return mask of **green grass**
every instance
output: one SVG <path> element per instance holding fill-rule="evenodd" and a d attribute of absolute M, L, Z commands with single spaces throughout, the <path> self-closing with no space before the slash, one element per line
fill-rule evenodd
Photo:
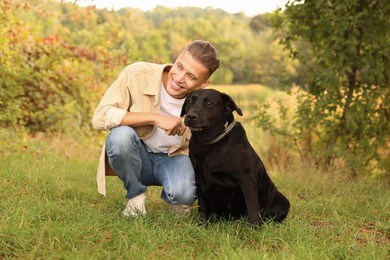
<path fill-rule="evenodd" d="M 160 187 L 152 187 L 148 190 L 147 217 L 127 220 L 120 215 L 125 203 L 123 184 L 115 177 L 107 177 L 107 197 L 100 196 L 96 190 L 95 175 L 99 150 L 97 145 L 79 145 L 65 140 L 54 142 L 41 138 L 35 138 L 17 151 L 3 155 L 0 165 L 0 258 L 25 258 L 30 259 L 45 258 L 82 259 L 121 259 L 262 259 L 389 259 L 389 246 L 390 192 L 379 185 L 346 178 L 342 172 L 335 172 L 331 175 L 319 172 L 314 169 L 294 167 L 282 172 L 269 171 L 278 188 L 291 200 L 291 211 L 286 221 L 282 224 L 267 223 L 260 228 L 252 228 L 245 219 L 230 222 L 215 221 L 206 226 L 200 226 L 197 219 L 197 211 L 195 207 L 190 216 L 178 216 L 168 211 L 164 202 L 159 197 Z M 95 157 L 87 155 L 96 153 Z"/>

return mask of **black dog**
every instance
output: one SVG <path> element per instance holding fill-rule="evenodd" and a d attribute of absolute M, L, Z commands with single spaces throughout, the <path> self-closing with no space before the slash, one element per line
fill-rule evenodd
<path fill-rule="evenodd" d="M 260 225 L 263 220 L 271 219 L 280 223 L 285 219 L 289 211 L 290 203 L 277 189 L 267 173 L 261 160 L 248 141 L 245 131 L 241 124 L 234 119 L 233 110 L 242 116 L 242 111 L 228 95 L 212 89 L 201 89 L 193 92 L 187 96 L 182 109 L 181 116 L 186 115 L 185 124 L 190 128 L 192 135 L 189 145 L 191 161 L 195 170 L 198 196 L 200 222 L 205 223 L 209 218 L 213 214 L 229 219 L 239 218 L 247 215 L 250 223 Z"/>

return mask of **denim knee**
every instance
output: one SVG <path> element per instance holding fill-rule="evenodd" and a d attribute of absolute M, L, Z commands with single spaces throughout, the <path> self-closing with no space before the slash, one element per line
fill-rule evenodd
<path fill-rule="evenodd" d="M 126 126 L 119 126 L 110 130 L 110 132 L 107 137 L 105 143 L 106 143 L 106 147 L 107 155 L 109 156 L 128 155 L 132 148 L 135 148 L 138 137 L 134 129 L 130 127 Z"/>
<path fill-rule="evenodd" d="M 196 190 L 196 186 L 191 182 L 189 182 L 185 185 L 180 185 L 173 187 L 172 186 L 169 190 L 165 190 L 165 186 L 161 197 L 169 203 L 174 204 L 179 204 L 190 205 L 194 203 L 197 198 Z"/>
<path fill-rule="evenodd" d="M 179 196 L 178 200 L 179 204 L 192 205 L 195 201 L 197 199 L 196 188 L 195 186 L 187 189 L 179 195 Z"/>

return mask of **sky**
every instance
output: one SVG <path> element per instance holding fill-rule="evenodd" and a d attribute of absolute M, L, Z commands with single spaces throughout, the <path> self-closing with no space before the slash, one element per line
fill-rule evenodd
<path fill-rule="evenodd" d="M 289 0 L 226 0 L 228 1 L 220 0 L 167 0 L 163 1 L 151 0 L 78 0 L 77 3 L 81 6 L 95 5 L 98 8 L 104 8 L 117 10 L 124 7 L 140 8 L 143 11 L 147 11 L 152 9 L 158 5 L 164 6 L 170 8 L 182 6 L 188 6 L 204 8 L 209 6 L 215 9 L 220 8 L 230 13 L 244 12 L 248 17 L 267 12 L 271 12 L 279 7 L 283 9 L 285 4 Z M 68 1 L 73 3 L 74 1 Z"/>

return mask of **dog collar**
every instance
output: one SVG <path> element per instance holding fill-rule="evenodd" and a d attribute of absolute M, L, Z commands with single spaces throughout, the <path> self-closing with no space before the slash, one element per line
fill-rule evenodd
<path fill-rule="evenodd" d="M 226 129 L 218 136 L 214 139 L 210 141 L 205 143 L 206 145 L 213 144 L 219 141 L 223 138 L 233 129 L 237 122 L 235 119 L 231 122 L 231 124 L 224 128 Z"/>

